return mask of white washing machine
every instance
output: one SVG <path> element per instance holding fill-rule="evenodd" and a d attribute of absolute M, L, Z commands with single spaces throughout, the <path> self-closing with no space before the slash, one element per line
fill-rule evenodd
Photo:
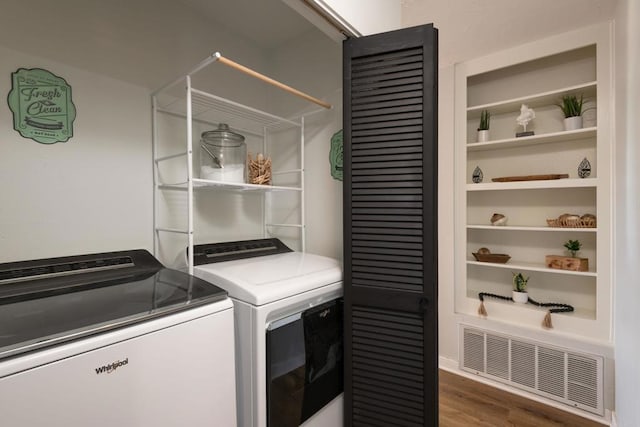
<path fill-rule="evenodd" d="M 0 425 L 8 427 L 83 427 L 212 426 L 236 426 L 233 306 L 225 291 L 207 282 L 179 271 L 166 269 L 145 250 L 97 254 L 0 264 Z"/>
<path fill-rule="evenodd" d="M 194 247 L 194 275 L 214 283 L 227 291 L 234 303 L 236 335 L 238 424 L 244 427 L 275 427 L 306 426 L 338 427 L 343 425 L 342 392 L 343 388 L 342 269 L 338 260 L 316 255 L 292 251 L 277 239 L 259 240 L 198 245 Z"/>

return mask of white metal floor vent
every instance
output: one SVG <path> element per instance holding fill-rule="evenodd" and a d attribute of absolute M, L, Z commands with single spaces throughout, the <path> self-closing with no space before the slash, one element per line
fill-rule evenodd
<path fill-rule="evenodd" d="M 604 415 L 603 390 L 603 358 L 601 357 L 550 346 L 512 336 L 502 335 L 461 324 L 460 347 L 462 351 L 460 359 L 460 368 L 465 371 L 502 382 L 527 391 L 600 415 Z"/>

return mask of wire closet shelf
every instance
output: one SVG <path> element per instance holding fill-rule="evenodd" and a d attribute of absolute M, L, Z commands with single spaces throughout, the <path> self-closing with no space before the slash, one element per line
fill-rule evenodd
<path fill-rule="evenodd" d="M 154 184 L 154 252 L 158 256 L 159 248 L 159 233 L 174 233 L 186 235 L 188 240 L 188 272 L 193 274 L 194 216 L 193 207 L 195 190 L 203 188 L 214 188 L 236 191 L 257 191 L 263 193 L 278 191 L 292 191 L 299 194 L 300 215 L 301 221 L 295 224 L 281 223 L 263 224 L 263 235 L 267 236 L 267 227 L 286 227 L 300 230 L 300 248 L 305 251 L 304 172 L 304 116 L 293 119 L 282 118 L 275 115 L 192 87 L 192 77 L 200 71 L 217 62 L 327 109 L 333 108 L 330 104 L 233 61 L 216 52 L 197 65 L 188 73 L 166 84 L 152 93 L 153 127 L 152 131 Z M 274 172 L 273 175 L 300 173 L 299 187 L 277 186 L 222 182 L 195 178 L 193 171 L 193 141 L 194 123 L 213 125 L 225 123 L 239 132 L 263 138 L 263 151 L 266 151 L 266 134 L 270 132 L 298 128 L 300 135 L 300 168 Z M 179 190 L 187 192 L 187 229 L 158 226 L 158 190 Z M 186 120 L 186 151 L 158 157 L 158 114 L 180 117 Z M 161 181 L 158 169 L 162 162 L 185 157 L 187 171 L 185 182 L 167 183 Z M 263 198 L 262 215 L 266 218 L 265 203 Z"/>

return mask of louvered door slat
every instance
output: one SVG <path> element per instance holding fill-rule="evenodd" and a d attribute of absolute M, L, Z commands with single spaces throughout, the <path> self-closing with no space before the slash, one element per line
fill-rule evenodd
<path fill-rule="evenodd" d="M 379 93 L 375 95 L 371 94 L 367 94 L 367 96 L 355 97 L 352 100 L 353 107 L 362 104 L 374 103 L 383 101 L 387 101 L 399 99 L 420 98 L 421 94 L 420 90 L 414 90 L 417 89 L 421 89 L 421 85 L 409 85 L 403 87 L 404 91 L 399 91 L 393 90 L 387 91 L 390 93 Z"/>
<path fill-rule="evenodd" d="M 387 416 L 392 416 L 394 421 L 397 423 L 404 421 L 409 421 L 413 423 L 420 423 L 422 416 L 422 410 L 407 407 L 402 400 L 396 399 L 387 399 L 382 396 L 374 394 L 369 394 L 367 395 L 359 395 L 355 403 L 362 403 L 362 407 L 372 406 L 378 412 Z"/>
<path fill-rule="evenodd" d="M 367 227 L 353 227 L 354 234 L 357 234 L 359 239 L 367 239 L 371 240 L 373 236 L 375 240 L 382 235 L 418 236 L 423 233 L 421 229 L 398 228 L 374 227 L 369 228 Z M 389 258 L 383 258 L 386 259 L 391 259 Z"/>
<path fill-rule="evenodd" d="M 414 64 L 423 62 L 423 58 L 420 51 L 415 51 L 415 55 L 411 55 L 411 51 L 405 51 L 402 55 L 388 58 L 376 57 L 373 62 L 358 64 L 354 64 L 352 69 L 360 75 L 378 74 L 382 64 L 382 69 L 387 69 L 392 66 L 396 70 L 401 70 L 411 68 L 415 68 Z"/>
<path fill-rule="evenodd" d="M 361 260 L 382 261 L 380 260 L 393 261 L 397 261 L 401 262 L 410 263 L 422 264 L 422 257 L 416 256 L 412 257 L 402 256 L 398 256 L 387 254 L 382 255 L 378 254 L 374 254 L 361 251 L 353 254 L 352 258 L 354 262 Z"/>
<path fill-rule="evenodd" d="M 417 103 L 419 100 L 411 98 L 405 102 L 401 100 L 385 103 L 381 103 L 377 105 L 371 105 L 363 104 L 353 109 L 352 113 L 354 118 L 377 117 L 393 114 L 417 112 L 422 112 L 422 105 Z M 354 135 L 355 138 L 358 138 L 358 135 Z"/>
<path fill-rule="evenodd" d="M 437 333 L 436 210 L 437 190 L 436 109 L 437 31 L 431 25 L 345 41 L 344 120 L 345 337 L 345 426 L 436 426 L 438 421 L 437 392 Z"/>
<path fill-rule="evenodd" d="M 401 140 L 397 139 L 393 139 L 386 141 L 377 141 L 373 143 L 359 143 L 356 147 L 352 147 L 352 151 L 360 151 L 364 155 L 368 154 L 363 150 L 374 149 L 400 149 L 404 147 L 410 147 L 415 150 L 416 147 L 421 148 L 423 143 L 419 140 L 413 139 L 405 139 Z"/>
<path fill-rule="evenodd" d="M 388 155 L 394 155 L 410 153 L 421 153 L 421 146 L 418 144 L 409 144 L 401 146 L 397 145 L 391 146 L 380 146 L 380 144 L 376 144 L 369 149 L 360 149 L 363 147 L 359 147 L 359 156 L 365 156 Z"/>
<path fill-rule="evenodd" d="M 402 133 L 395 135 L 380 135 L 364 137 L 358 137 L 357 140 L 358 144 L 371 143 L 378 143 L 382 142 L 395 143 L 402 143 L 402 141 L 411 141 L 415 143 L 422 137 L 422 133 Z M 365 147 L 365 144 L 360 147 Z M 357 148 L 353 150 L 356 152 Z"/>
<path fill-rule="evenodd" d="M 364 260 L 354 257 L 353 261 L 353 265 L 356 266 L 370 267 L 374 268 L 379 267 L 384 267 L 393 269 L 412 270 L 421 271 L 421 265 L 408 263 L 403 260 L 400 262 L 395 262 L 391 260 L 382 261 L 378 260 Z"/>
<path fill-rule="evenodd" d="M 423 402 L 424 396 L 420 387 L 416 387 L 415 384 L 403 384 L 399 381 L 381 380 L 367 376 L 362 376 L 355 374 L 354 375 L 357 379 L 355 387 L 359 389 L 382 390 L 388 390 L 393 391 L 395 395 L 400 395 L 409 400 L 411 400 Z"/>
<path fill-rule="evenodd" d="M 397 407 L 401 407 L 408 411 L 415 410 L 420 411 L 422 406 L 421 401 L 411 400 L 403 398 L 398 398 L 397 395 L 384 392 L 387 390 L 375 391 L 368 389 L 359 389 L 359 394 L 366 398 L 373 398 L 371 399 L 381 398 L 392 403 Z"/>
<path fill-rule="evenodd" d="M 374 134 L 397 133 L 397 127 L 404 127 L 408 130 L 412 130 L 421 131 L 422 118 L 400 117 L 397 114 L 395 120 L 390 119 L 391 115 L 384 115 L 386 116 L 374 117 L 368 117 L 369 122 L 367 123 L 354 124 L 352 127 L 354 137 L 363 134 Z M 408 113 L 404 116 L 421 115 L 421 111 L 420 113 Z"/>
<path fill-rule="evenodd" d="M 358 158 L 354 160 L 354 164 L 358 163 L 377 164 L 381 162 L 388 164 L 392 162 L 400 162 L 416 160 L 421 157 L 421 153 L 414 150 L 404 150 L 405 152 L 390 153 L 383 151 L 378 153 L 374 152 L 369 152 L 364 155 L 358 156 Z M 355 185 L 354 188 L 360 188 L 365 186 L 361 184 L 359 185 Z M 394 184 L 395 187 L 400 184 Z M 402 184 L 406 185 L 407 181 Z M 414 181 L 411 185 L 415 185 Z M 417 183 L 421 185 L 421 182 Z"/>
<path fill-rule="evenodd" d="M 384 52 L 384 50 L 377 52 L 375 56 L 363 55 L 352 58 L 353 66 L 353 70 L 363 70 L 369 68 L 378 68 L 380 65 L 395 64 L 402 60 L 416 57 L 422 57 L 424 51 L 419 47 L 414 47 L 412 48 L 406 48 L 400 52 L 396 50 L 392 50 L 388 52 Z"/>
<path fill-rule="evenodd" d="M 409 249 L 413 249 L 418 251 L 422 251 L 422 244 L 408 244 L 391 242 L 379 241 L 360 241 L 358 242 L 352 242 L 352 245 L 356 248 L 355 251 L 363 250 L 360 248 L 375 248 L 396 249 L 400 250 Z M 378 253 L 384 253 L 382 250 Z"/>

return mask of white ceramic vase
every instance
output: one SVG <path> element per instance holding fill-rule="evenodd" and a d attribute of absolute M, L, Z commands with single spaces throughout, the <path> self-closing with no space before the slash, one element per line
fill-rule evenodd
<path fill-rule="evenodd" d="M 527 303 L 528 301 L 528 294 L 529 293 L 525 292 L 512 291 L 512 298 L 514 302 L 519 303 Z"/>
<path fill-rule="evenodd" d="M 573 117 L 569 117 L 564 119 L 564 125 L 565 131 L 569 131 L 573 130 L 582 129 L 583 127 L 583 117 L 581 116 L 575 116 Z"/>
<path fill-rule="evenodd" d="M 477 137 L 477 142 L 485 142 L 489 141 L 489 130 L 478 130 Z"/>

